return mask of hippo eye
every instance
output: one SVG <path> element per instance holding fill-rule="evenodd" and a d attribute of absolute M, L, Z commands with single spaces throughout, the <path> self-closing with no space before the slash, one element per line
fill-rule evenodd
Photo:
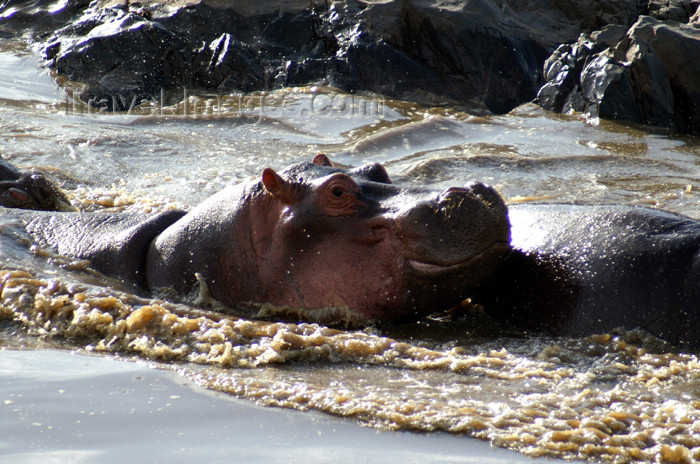
<path fill-rule="evenodd" d="M 335 173 L 325 180 L 319 192 L 319 200 L 323 209 L 324 214 L 332 216 L 339 216 L 349 214 L 354 214 L 363 203 L 360 197 L 360 188 L 351 177 L 344 173 Z"/>

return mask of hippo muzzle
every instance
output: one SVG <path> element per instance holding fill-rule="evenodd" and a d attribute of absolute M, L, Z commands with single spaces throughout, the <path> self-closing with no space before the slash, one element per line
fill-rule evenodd
<path fill-rule="evenodd" d="M 496 191 L 489 186 L 479 183 L 473 183 L 463 188 L 453 187 L 439 193 L 435 192 L 427 200 L 406 201 L 406 207 L 398 212 L 396 219 L 396 229 L 405 248 L 405 253 L 410 266 L 418 272 L 445 271 L 454 267 L 458 268 L 481 255 L 494 245 L 507 244 L 510 240 L 506 206 Z"/>
<path fill-rule="evenodd" d="M 507 207 L 498 193 L 490 186 L 480 183 L 472 183 L 464 187 L 452 187 L 440 192 L 431 192 L 426 196 L 414 194 L 414 201 L 404 199 L 405 205 L 396 215 L 396 230 L 401 242 L 405 263 L 404 277 L 407 282 L 405 308 L 412 308 L 412 312 L 417 315 L 440 311 L 446 309 L 467 297 L 472 289 L 492 275 L 510 250 L 510 229 L 507 217 Z"/>

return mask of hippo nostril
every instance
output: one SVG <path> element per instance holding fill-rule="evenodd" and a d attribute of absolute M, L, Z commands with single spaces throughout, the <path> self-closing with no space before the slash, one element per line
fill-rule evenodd
<path fill-rule="evenodd" d="M 445 196 L 450 194 L 451 193 L 468 193 L 469 191 L 468 189 L 460 187 L 450 187 L 443 191 L 442 195 Z"/>
<path fill-rule="evenodd" d="M 474 194 L 478 196 L 488 203 L 501 203 L 503 202 L 502 198 L 498 192 L 494 188 L 487 184 L 479 182 L 472 182 L 467 185 L 467 189 L 468 189 Z"/>
<path fill-rule="evenodd" d="M 449 187 L 440 194 L 441 202 L 452 198 L 469 197 L 478 199 L 489 205 L 499 205 L 504 203 L 499 193 L 492 187 L 486 184 L 478 182 L 472 182 L 465 185 L 465 187 Z"/>

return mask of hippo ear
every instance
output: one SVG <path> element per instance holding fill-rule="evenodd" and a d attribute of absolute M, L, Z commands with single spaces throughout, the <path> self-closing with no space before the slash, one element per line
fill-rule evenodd
<path fill-rule="evenodd" d="M 328 156 L 322 153 L 317 155 L 313 158 L 313 163 L 319 165 L 324 166 L 328 166 L 332 167 L 333 165 Z"/>
<path fill-rule="evenodd" d="M 21 202 L 29 202 L 31 201 L 31 197 L 28 193 L 21 189 L 15 188 L 13 187 L 8 190 L 9 193 L 16 201 Z"/>
<path fill-rule="evenodd" d="M 286 204 L 291 204 L 294 197 L 294 185 L 291 183 L 286 181 L 271 168 L 267 168 L 263 170 L 262 177 L 262 183 L 267 191 L 279 199 Z"/>

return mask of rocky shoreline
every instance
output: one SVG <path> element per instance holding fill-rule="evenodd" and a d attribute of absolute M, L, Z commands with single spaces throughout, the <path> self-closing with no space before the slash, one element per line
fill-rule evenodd
<path fill-rule="evenodd" d="M 543 0 L 361 1 L 317 1 L 145 0 L 137 3 L 121 0 L 70 1 L 52 0 L 11 0 L 0 6 L 0 38 L 26 36 L 41 44 L 47 67 L 62 79 L 82 84 L 79 97 L 86 102 L 102 102 L 110 110 L 128 110 L 128 102 L 159 99 L 183 88 L 221 93 L 247 92 L 321 83 L 350 92 L 367 92 L 430 105 L 455 104 L 475 113 L 504 113 L 529 100 L 555 112 L 581 111 L 596 117 L 628 120 L 700 135 L 700 0 Z"/>
<path fill-rule="evenodd" d="M 626 120 L 674 129 L 683 133 L 700 134 L 700 12 L 695 1 L 695 13 L 690 17 L 690 9 L 663 7 L 654 11 L 654 16 L 642 16 L 628 29 L 618 25 L 609 25 L 590 34 L 582 33 L 576 43 L 561 45 L 546 61 L 544 67 L 545 84 L 540 88 L 535 102 L 545 109 L 557 112 L 578 111 L 597 117 Z"/>

